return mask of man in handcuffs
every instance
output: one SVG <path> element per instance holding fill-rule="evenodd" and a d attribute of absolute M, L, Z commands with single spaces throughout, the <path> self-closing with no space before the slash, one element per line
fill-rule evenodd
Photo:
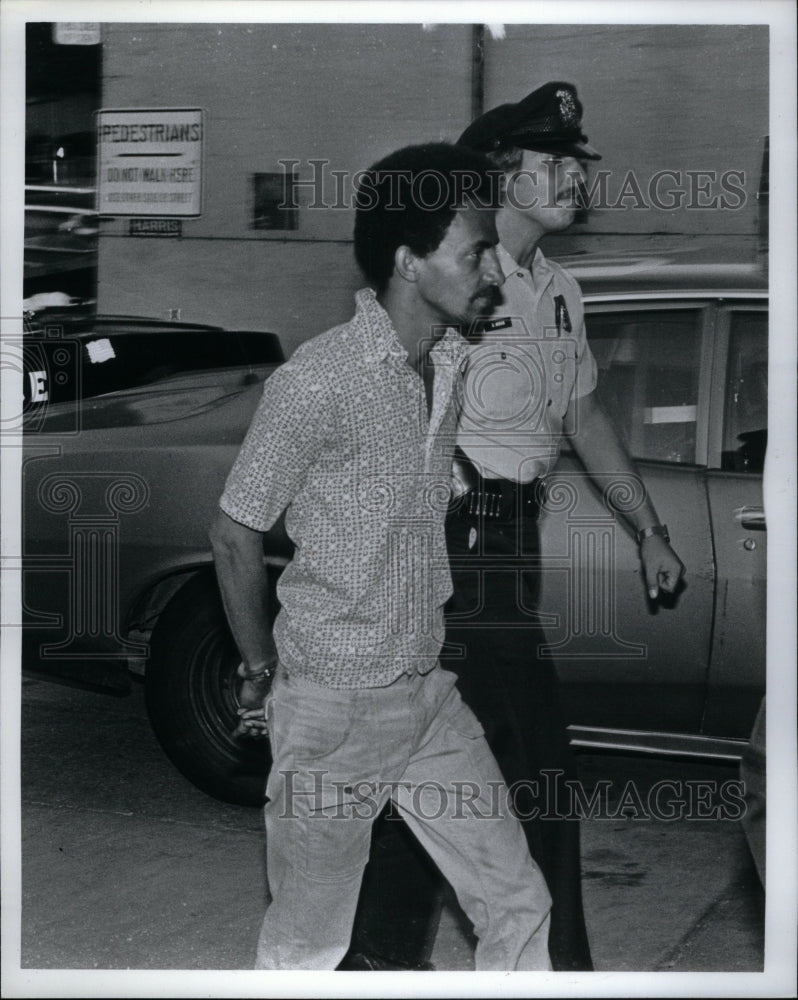
<path fill-rule="evenodd" d="M 496 255 L 496 179 L 482 155 L 443 143 L 402 149 L 370 169 L 357 200 L 355 256 L 373 287 L 357 293 L 354 319 L 306 342 L 265 384 L 263 398 L 228 479 L 211 536 L 224 605 L 240 654 L 242 725 L 251 734 L 269 732 L 273 762 L 266 789 L 267 871 L 271 898 L 257 942 L 256 969 L 335 969 L 348 949 L 363 874 L 368 858 L 375 811 L 362 811 L 357 787 L 376 788 L 380 809 L 390 800 L 454 889 L 479 938 L 474 958 L 478 970 L 548 970 L 549 892 L 506 799 L 506 787 L 480 725 L 457 691 L 454 674 L 440 667 L 444 604 L 452 592 L 444 531 L 462 367 L 468 349 L 460 333 L 496 306 L 503 278 Z M 278 585 L 281 609 L 270 634 L 261 537 L 283 512 L 296 550 Z"/>

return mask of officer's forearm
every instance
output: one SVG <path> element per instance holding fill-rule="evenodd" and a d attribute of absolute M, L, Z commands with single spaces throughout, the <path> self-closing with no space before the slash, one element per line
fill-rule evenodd
<path fill-rule="evenodd" d="M 572 446 L 590 475 L 604 479 L 609 473 L 640 482 L 642 501 L 631 510 L 626 510 L 616 507 L 636 532 L 660 523 L 656 510 L 646 491 L 637 467 L 594 393 L 574 401 L 566 419 L 565 428 Z M 610 490 L 607 495 L 610 503 L 614 499 Z M 603 489 L 606 485 L 606 481 L 596 482 Z"/>

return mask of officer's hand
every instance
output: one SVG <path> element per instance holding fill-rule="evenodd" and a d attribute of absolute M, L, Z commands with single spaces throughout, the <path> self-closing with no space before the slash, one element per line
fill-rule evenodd
<path fill-rule="evenodd" d="M 654 601 L 659 595 L 660 591 L 670 594 L 674 593 L 685 571 L 684 565 L 668 543 L 661 536 L 653 535 L 644 539 L 640 547 L 640 556 L 649 597 Z"/>

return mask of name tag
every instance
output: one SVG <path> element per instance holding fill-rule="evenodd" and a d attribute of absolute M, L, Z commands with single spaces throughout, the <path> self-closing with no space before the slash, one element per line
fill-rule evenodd
<path fill-rule="evenodd" d="M 508 328 L 512 326 L 512 319 L 508 317 L 498 318 L 485 321 L 483 324 L 483 329 L 487 331 L 494 331 Z"/>

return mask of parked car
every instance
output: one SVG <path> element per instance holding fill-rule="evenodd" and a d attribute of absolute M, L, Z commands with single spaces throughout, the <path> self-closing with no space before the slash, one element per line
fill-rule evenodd
<path fill-rule="evenodd" d="M 577 459 L 566 451 L 549 483 L 549 511 L 543 522 L 543 550 L 554 572 L 544 573 L 541 606 L 558 617 L 548 629 L 576 746 L 624 748 L 737 759 L 747 742 L 764 688 L 766 612 L 766 529 L 761 486 L 767 439 L 768 304 L 766 276 L 759 265 L 697 252 L 646 257 L 624 254 L 612 259 L 583 257 L 563 261 L 583 286 L 589 341 L 599 368 L 598 394 L 637 462 L 646 487 L 686 567 L 685 588 L 675 599 L 650 604 L 640 574 L 637 547 L 630 533 L 611 517 L 600 493 L 586 487 Z M 636 487 L 610 477 L 601 486 L 623 504 L 637 503 Z"/>
<path fill-rule="evenodd" d="M 643 485 L 608 476 L 598 489 L 588 484 L 574 455 L 566 451 L 548 482 L 542 522 L 544 584 L 540 607 L 547 625 L 547 648 L 562 678 L 574 745 L 739 759 L 763 692 L 765 671 L 765 530 L 761 485 L 766 434 L 767 281 L 755 265 L 623 256 L 611 260 L 582 257 L 567 262 L 584 287 L 590 341 L 599 366 L 601 397 L 639 462 L 641 474 L 688 570 L 682 593 L 659 604 L 647 599 L 635 542 L 608 506 L 607 498 L 633 506 Z M 274 336 L 117 317 L 73 320 L 42 312 L 26 343 L 23 590 L 26 668 L 125 691 L 134 675 L 144 676 L 147 709 L 156 734 L 173 763 L 198 787 L 226 801 L 260 802 L 269 761 L 266 742 L 232 736 L 237 720 L 236 652 L 221 607 L 207 534 L 227 474 L 265 385 L 282 356 Z M 263 554 L 275 582 L 293 549 L 280 522 L 265 537 Z"/>
<path fill-rule="evenodd" d="M 97 251 L 99 220 L 95 207 L 95 189 L 91 187 L 72 187 L 53 184 L 28 184 L 25 188 L 24 270 L 24 296 L 60 290 L 75 296 L 91 298 L 96 286 Z"/>

